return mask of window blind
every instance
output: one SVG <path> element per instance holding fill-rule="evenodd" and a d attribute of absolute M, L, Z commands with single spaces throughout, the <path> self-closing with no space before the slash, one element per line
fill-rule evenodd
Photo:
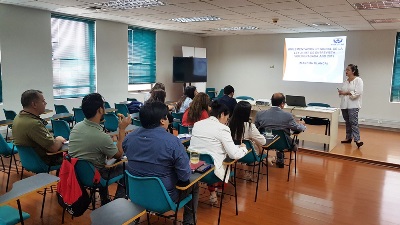
<path fill-rule="evenodd" d="M 400 33 L 397 33 L 396 39 L 395 52 L 394 60 L 393 65 L 393 75 L 392 79 L 391 96 L 391 102 L 400 102 Z"/>
<path fill-rule="evenodd" d="M 83 97 L 88 94 L 96 91 L 95 47 L 94 22 L 95 21 L 55 15 L 52 15 L 51 22 L 52 48 L 53 80 L 53 94 L 55 99 Z"/>
<path fill-rule="evenodd" d="M 147 30 L 138 28 L 129 27 L 128 30 L 128 84 L 138 84 L 155 83 L 156 79 L 156 32 L 151 30 Z"/>

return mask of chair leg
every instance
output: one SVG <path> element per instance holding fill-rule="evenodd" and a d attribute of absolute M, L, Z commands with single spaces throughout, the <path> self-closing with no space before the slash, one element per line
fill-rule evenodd
<path fill-rule="evenodd" d="M 8 142 L 8 133 L 9 127 L 7 125 L 6 135 L 6 139 L 5 137 L 6 142 Z"/>
<path fill-rule="evenodd" d="M 21 175 L 20 180 L 22 180 L 23 176 L 24 167 L 22 165 Z"/>
<path fill-rule="evenodd" d="M 291 167 L 292 159 L 292 151 L 290 151 L 289 164 L 289 166 L 287 178 L 287 182 L 289 182 L 290 171 Z"/>
<path fill-rule="evenodd" d="M 297 151 L 295 151 L 294 154 L 295 160 L 294 158 L 295 164 L 295 174 L 297 174 Z"/>
<path fill-rule="evenodd" d="M 148 225 L 150 225 L 150 216 L 149 212 L 145 213 L 147 214 L 147 217 Z"/>
<path fill-rule="evenodd" d="M 266 176 L 267 178 L 266 177 L 267 183 L 267 191 L 269 191 L 269 165 L 267 165 L 266 168 Z M 269 155 L 269 150 L 267 150 L 267 160 Z"/>
<path fill-rule="evenodd" d="M 6 187 L 6 192 L 8 192 L 9 179 L 10 179 L 11 168 L 13 156 L 11 154 L 10 159 L 10 163 L 8 173 Z"/>
<path fill-rule="evenodd" d="M 66 208 L 66 206 L 64 206 L 63 209 L 62 220 L 62 224 L 64 224 L 64 220 Z"/>
<path fill-rule="evenodd" d="M 47 190 L 47 188 L 44 188 L 43 198 L 42 205 L 41 214 L 40 218 L 43 218 L 43 212 L 45 203 L 45 199 Z"/>
<path fill-rule="evenodd" d="M 19 212 L 20 221 L 21 225 L 24 225 L 24 220 L 22 215 L 22 211 L 20 201 L 21 200 L 17 199 L 17 203 Z"/>
<path fill-rule="evenodd" d="M 15 157 L 15 154 L 13 154 L 15 167 L 16 169 L 17 174 L 19 174 L 18 166 L 17 165 L 17 161 Z"/>
<path fill-rule="evenodd" d="M 228 169 L 230 167 L 227 167 L 225 171 L 224 177 L 222 181 L 221 195 L 220 202 L 219 214 L 218 219 L 218 225 L 220 224 L 220 221 L 222 209 L 222 203 L 224 202 L 222 202 L 224 195 L 225 180 L 227 175 Z"/>
<path fill-rule="evenodd" d="M 7 171 L 5 169 L 4 160 L 3 162 L 3 158 L 0 154 L 0 159 L 2 164 L 3 170 L 3 171 Z"/>
<path fill-rule="evenodd" d="M 237 193 L 236 178 L 236 168 L 237 166 L 235 162 L 234 169 L 234 178 L 233 176 L 234 184 L 233 182 L 234 186 L 235 197 L 236 209 L 236 215 L 238 215 L 238 208 L 237 197 Z M 222 203 L 222 198 L 221 201 Z"/>
<path fill-rule="evenodd" d="M 257 176 L 256 186 L 255 201 L 256 203 L 258 193 L 259 179 L 260 175 L 260 171 L 262 163 L 262 154 L 264 153 L 261 153 L 259 157 L 260 157 L 259 162 Z"/>

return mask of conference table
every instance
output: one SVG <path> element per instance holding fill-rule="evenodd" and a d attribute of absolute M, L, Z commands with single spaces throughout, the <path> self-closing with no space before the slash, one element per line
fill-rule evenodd
<path fill-rule="evenodd" d="M 338 127 L 338 119 L 340 110 L 338 108 L 316 107 L 315 106 L 309 107 L 300 107 L 286 106 L 283 110 L 292 114 L 297 117 L 305 117 L 305 116 L 329 119 L 330 123 L 330 129 L 328 133 L 329 135 L 322 134 L 318 133 L 313 133 L 307 129 L 302 133 L 298 136 L 299 140 L 307 141 L 325 144 L 328 144 L 328 150 L 331 151 L 335 147 L 337 143 Z M 262 110 L 266 110 L 272 107 L 271 106 L 259 105 L 252 104 L 252 111 L 251 116 L 255 122 L 255 117 L 257 112 Z"/>

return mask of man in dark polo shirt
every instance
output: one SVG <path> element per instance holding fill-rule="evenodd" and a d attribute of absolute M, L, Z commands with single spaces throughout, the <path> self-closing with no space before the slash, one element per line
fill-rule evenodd
<path fill-rule="evenodd" d="M 234 88 L 230 85 L 226 85 L 228 86 L 224 87 L 224 96 L 222 96 L 219 100 L 218 98 L 218 102 L 225 105 L 229 108 L 230 112 L 230 116 L 232 115 L 235 107 L 237 103 L 236 99 L 234 97 L 233 99 L 234 93 Z"/>
<path fill-rule="evenodd" d="M 45 153 L 50 152 L 55 152 L 59 151 L 66 140 L 60 136 L 53 138 L 53 136 L 46 127 L 47 121 L 40 118 L 40 115 L 44 113 L 47 104 L 41 91 L 37 90 L 26 90 L 21 97 L 21 102 L 23 109 L 14 119 L 13 124 L 13 129 L 14 144 L 17 145 L 32 147 L 43 161 L 48 165 L 52 166 L 55 165 L 60 165 L 62 162 L 62 154 L 58 154 L 49 156 Z"/>

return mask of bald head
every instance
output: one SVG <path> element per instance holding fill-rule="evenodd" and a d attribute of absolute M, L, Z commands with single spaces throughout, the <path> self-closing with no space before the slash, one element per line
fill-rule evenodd
<path fill-rule="evenodd" d="M 285 103 L 285 97 L 283 93 L 274 93 L 271 98 L 271 102 L 272 106 L 280 106 Z"/>

